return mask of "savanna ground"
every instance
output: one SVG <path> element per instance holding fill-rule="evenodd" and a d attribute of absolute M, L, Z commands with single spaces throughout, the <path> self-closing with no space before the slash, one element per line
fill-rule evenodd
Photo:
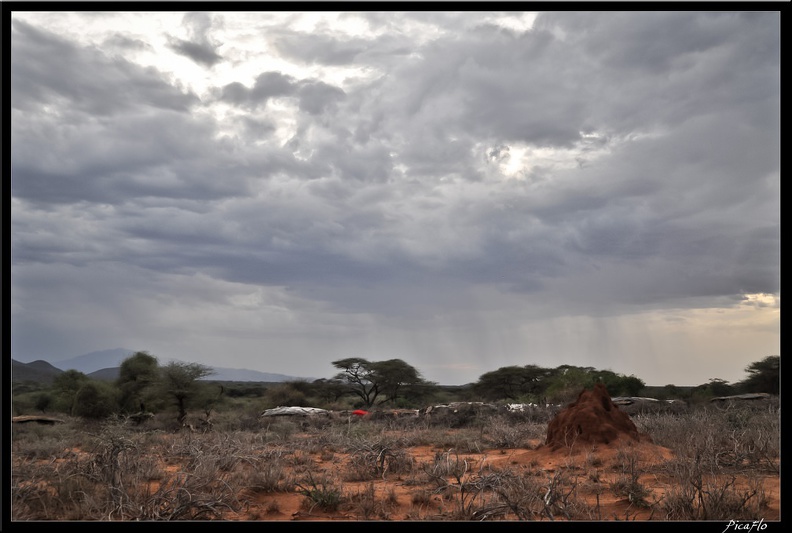
<path fill-rule="evenodd" d="M 57 425 L 14 424 L 12 435 L 12 521 L 77 520 L 81 521 L 198 520 L 251 521 L 679 521 L 780 520 L 780 410 L 775 402 L 717 407 L 710 405 L 630 414 L 639 431 L 651 437 L 651 443 L 622 439 L 606 444 L 587 444 L 553 450 L 543 444 L 554 412 L 540 407 L 521 413 L 473 414 L 443 419 L 336 416 L 332 418 L 259 417 L 257 413 L 224 413 L 202 431 L 175 430 L 170 419 L 163 415 L 140 424 L 117 420 L 90 424 L 73 418 Z"/>

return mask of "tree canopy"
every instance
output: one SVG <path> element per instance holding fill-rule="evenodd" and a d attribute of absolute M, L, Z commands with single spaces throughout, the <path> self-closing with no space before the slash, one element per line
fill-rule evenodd
<path fill-rule="evenodd" d="M 752 363 L 745 369 L 749 376 L 738 384 L 740 389 L 747 393 L 762 392 L 772 394 L 779 394 L 780 388 L 780 356 L 774 355 Z"/>
<path fill-rule="evenodd" d="M 85 385 L 91 382 L 91 379 L 83 373 L 73 369 L 70 369 L 57 376 L 53 381 L 53 390 L 56 396 L 56 401 L 59 406 L 70 415 L 75 415 L 77 408 L 77 400 L 81 391 Z"/>
<path fill-rule="evenodd" d="M 122 361 L 116 383 L 120 393 L 119 406 L 123 412 L 146 411 L 145 402 L 146 393 L 150 391 L 159 379 L 159 366 L 157 358 L 144 351 L 139 351 Z"/>
<path fill-rule="evenodd" d="M 373 362 L 357 356 L 331 362 L 340 371 L 333 378 L 259 386 L 236 395 L 262 397 L 265 402 L 275 405 L 335 405 L 342 409 L 351 404 L 367 408 L 388 403 L 395 407 L 420 407 L 428 404 L 420 402 L 473 401 L 502 401 L 520 403 L 562 403 L 574 400 L 582 389 L 591 389 L 595 383 L 603 383 L 611 396 L 641 396 L 646 386 L 641 379 L 591 367 L 561 365 L 555 368 L 545 368 L 535 365 L 507 366 L 482 374 L 476 383 L 452 387 L 441 387 L 424 379 L 418 370 L 399 358 Z M 214 373 L 210 367 L 194 363 L 173 362 L 161 367 L 155 356 L 140 350 L 121 362 L 117 380 L 110 382 L 97 381 L 76 370 L 68 370 L 56 376 L 48 390 L 26 392 L 25 404 L 42 412 L 52 409 L 87 418 L 101 418 L 115 413 L 160 412 L 170 404 L 176 410 L 179 423 L 183 426 L 189 409 L 202 409 L 207 416 L 223 402 L 225 392 L 222 383 L 218 389 L 201 379 Z M 716 377 L 699 386 L 682 388 L 672 384 L 651 388 L 660 399 L 684 397 L 702 399 L 739 393 L 761 392 L 778 395 L 780 388 L 780 356 L 773 355 L 746 366 L 747 379 L 731 384 Z"/>
<path fill-rule="evenodd" d="M 427 383 L 416 369 L 407 363 L 399 359 L 392 359 L 384 361 L 372 362 L 362 358 L 347 358 L 332 362 L 333 366 L 341 370 L 333 379 L 346 384 L 348 392 L 360 397 L 366 407 L 372 407 L 378 399 L 380 404 L 390 401 L 395 402 L 405 387 Z"/>
<path fill-rule="evenodd" d="M 474 391 L 483 398 L 489 400 L 499 400 L 503 399 L 518 402 L 527 398 L 536 403 L 548 387 L 547 379 L 553 372 L 549 369 L 545 369 L 532 364 L 524 366 L 508 366 L 483 374 L 474 385 Z"/>
<path fill-rule="evenodd" d="M 162 394 L 172 400 L 178 411 L 177 418 L 179 423 L 183 425 L 186 419 L 188 407 L 197 405 L 206 398 L 206 386 L 197 381 L 202 378 L 211 375 L 214 371 L 209 367 L 196 363 L 171 362 L 161 368 L 161 379 L 158 385 Z"/>
<path fill-rule="evenodd" d="M 637 396 L 646 384 L 636 376 L 626 376 L 607 370 L 597 370 L 592 367 L 579 367 L 565 364 L 555 368 L 544 368 L 534 365 L 525 366 L 508 366 L 483 374 L 473 386 L 474 391 L 481 397 L 488 400 L 501 400 L 539 402 L 546 400 L 561 403 L 574 400 L 582 389 L 591 388 L 596 383 L 603 383 L 611 396 Z"/>

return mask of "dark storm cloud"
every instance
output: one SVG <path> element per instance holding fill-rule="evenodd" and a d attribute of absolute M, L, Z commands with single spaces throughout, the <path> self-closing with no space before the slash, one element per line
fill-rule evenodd
<path fill-rule="evenodd" d="M 741 20 L 730 17 L 673 14 L 672 19 L 597 15 L 539 14 L 535 31 L 518 33 L 483 24 L 463 34 L 452 33 L 415 47 L 413 59 L 389 68 L 388 75 L 346 90 L 314 79 L 300 79 L 275 71 L 261 73 L 250 87 L 236 81 L 216 91 L 222 101 L 260 113 L 273 98 L 293 99 L 299 111 L 294 135 L 285 145 L 246 146 L 245 141 L 270 139 L 276 126 L 267 115 L 238 118 L 247 138 L 219 142 L 214 123 L 179 113 L 140 114 L 109 127 L 86 119 L 73 121 L 74 139 L 52 137 L 45 118 L 15 128 L 16 145 L 24 156 L 15 171 L 21 178 L 13 191 L 20 198 L 72 201 L 112 202 L 126 198 L 145 206 L 148 198 L 219 200 L 262 190 L 265 194 L 254 205 L 231 202 L 198 218 L 180 210 L 160 211 L 153 208 L 114 229 L 149 245 L 152 257 L 165 257 L 155 249 L 169 250 L 170 259 L 145 263 L 210 269 L 230 280 L 265 283 L 305 283 L 311 278 L 397 280 L 423 272 L 445 272 L 451 278 L 536 293 L 552 279 L 612 268 L 629 276 L 674 262 L 685 275 L 686 283 L 661 274 L 613 297 L 617 300 L 646 301 L 673 296 L 774 288 L 771 268 L 727 268 L 738 249 L 742 263 L 772 260 L 774 222 L 746 222 L 723 237 L 720 211 L 729 212 L 762 192 L 754 180 L 775 170 L 780 145 L 772 140 L 777 96 L 772 56 L 758 56 L 732 44 L 727 36 Z M 570 169 L 532 170 L 536 179 L 485 186 L 486 195 L 457 196 L 453 183 L 485 184 L 487 171 L 515 156 L 514 143 L 537 148 L 573 149 L 596 161 Z M 362 45 L 294 33 L 278 42 L 317 61 L 356 62 Z M 86 65 L 101 78 L 119 65 L 95 51 L 71 46 L 71 54 L 94 62 Z M 47 143 L 62 163 L 54 165 L 23 150 Z M 156 73 L 139 69 L 129 76 L 130 85 Z M 28 26 L 17 50 L 26 50 L 24 36 L 46 38 Z M 715 115 L 711 97 L 729 109 Z M 663 46 L 645 46 L 642 36 L 647 34 Z M 600 150 L 619 156 L 596 162 Z M 630 134 L 661 132 L 629 141 Z M 178 92 L 158 78 L 163 91 Z M 126 104 L 142 106 L 145 95 Z M 763 31 L 757 42 L 773 42 Z M 748 247 L 758 233 L 765 238 Z M 45 91 L 33 97 L 46 101 Z"/>
<path fill-rule="evenodd" d="M 576 45 L 584 43 L 590 59 L 604 66 L 619 70 L 637 70 L 646 73 L 668 73 L 696 62 L 696 56 L 723 47 L 725 51 L 737 54 L 736 60 L 741 61 L 761 58 L 762 62 L 778 60 L 780 50 L 777 45 L 779 27 L 774 28 L 767 23 L 776 16 L 772 13 L 729 12 L 683 12 L 642 13 L 620 12 L 605 12 L 543 13 L 536 20 L 534 27 L 540 30 L 562 29 L 564 40 Z M 630 46 L 613 46 L 613 39 L 630 44 Z"/>
<path fill-rule="evenodd" d="M 768 67 L 778 62 L 774 55 L 739 58 L 736 45 L 720 46 L 736 29 L 729 25 L 716 38 L 701 39 L 697 29 L 708 20 L 705 14 L 676 14 L 693 48 L 688 50 L 682 35 L 673 35 L 674 42 L 629 65 L 615 68 L 626 60 L 615 60 L 627 50 L 646 46 L 629 23 L 611 24 L 608 12 L 582 16 L 588 26 L 581 37 L 561 23 L 565 38 L 552 35 L 556 18 L 566 23 L 562 15 L 539 14 L 535 31 L 517 35 L 488 27 L 480 27 L 462 39 L 439 39 L 417 50 L 422 60 L 407 62 L 389 78 L 386 99 L 396 115 L 431 125 L 417 130 L 414 147 L 419 155 L 435 136 L 438 143 L 447 143 L 450 132 L 494 138 L 501 141 L 519 141 L 541 146 L 571 147 L 581 142 L 581 132 L 597 131 L 607 135 L 670 126 L 728 105 L 739 111 L 778 86 L 778 71 Z M 648 13 L 637 13 L 633 24 L 663 26 Z M 756 31 L 758 43 L 778 42 L 778 32 Z M 752 110 L 744 116 L 735 115 L 736 121 L 752 120 Z M 766 48 L 740 36 L 752 48 Z M 670 76 L 665 64 L 675 64 L 674 74 Z"/>
<path fill-rule="evenodd" d="M 367 66 L 378 68 L 402 60 L 416 50 L 415 40 L 401 31 L 380 33 L 379 35 L 349 36 L 326 24 L 319 24 L 310 32 L 281 27 L 268 29 L 267 36 L 268 42 L 280 55 L 299 64 L 338 66 Z M 387 13 L 385 23 L 378 18 L 376 13 L 361 12 L 348 14 L 348 16 L 363 19 L 374 29 L 382 30 L 383 26 L 394 28 L 411 18 L 403 13 Z M 343 13 L 340 18 L 345 19 Z"/>
<path fill-rule="evenodd" d="M 523 354 L 525 344 L 552 347 L 576 334 L 586 342 L 588 318 L 627 317 L 621 324 L 642 324 L 646 313 L 663 309 L 661 321 L 695 317 L 688 309 L 722 310 L 746 303 L 746 293 L 779 293 L 780 34 L 776 14 L 712 12 L 544 12 L 527 31 L 523 18 L 499 25 L 499 13 L 441 12 L 365 12 L 320 16 L 264 14 L 254 19 L 193 13 L 164 30 L 162 19 L 107 17 L 108 27 L 70 38 L 60 19 L 21 15 L 12 22 L 11 117 L 15 348 L 75 346 L 75 355 L 127 340 L 154 339 L 192 355 L 227 343 L 235 354 L 243 337 L 259 345 L 247 351 L 260 359 L 260 343 L 274 342 L 269 332 L 296 332 L 296 339 L 283 341 L 283 354 L 349 349 L 371 357 L 402 347 L 455 360 L 464 351 L 496 364 L 506 351 Z M 535 343 L 532 335 L 556 319 L 557 339 Z M 172 50 L 207 68 L 201 69 L 173 57 Z M 771 300 L 756 296 L 747 301 L 758 308 Z M 158 68 L 138 66 L 135 60 L 154 61 Z M 569 340 L 570 350 L 592 351 Z M 355 36 L 340 33 L 348 21 Z"/>
<path fill-rule="evenodd" d="M 316 35 L 292 32 L 272 38 L 272 43 L 279 52 L 286 57 L 308 63 L 319 63 L 329 65 L 342 65 L 352 63 L 357 56 L 365 52 L 372 44 L 370 40 L 359 38 L 349 39 L 341 36 L 325 35 Z"/>
<path fill-rule="evenodd" d="M 213 121 L 192 116 L 185 112 L 201 103 L 195 95 L 169 84 L 162 74 L 151 68 L 142 68 L 122 58 L 110 57 L 91 47 L 81 47 L 20 21 L 15 21 L 12 57 L 12 148 L 15 158 L 12 186 L 14 196 L 38 202 L 114 202 L 132 198 L 159 197 L 205 199 L 246 193 L 245 180 L 258 172 L 242 167 L 231 152 L 232 148 L 215 140 L 216 130 Z M 269 169 L 273 171 L 290 164 L 290 158 L 264 156 L 270 163 Z"/>
<path fill-rule="evenodd" d="M 190 35 L 187 40 L 177 38 L 172 36 L 168 36 L 168 47 L 177 53 L 186 57 L 199 64 L 211 67 L 223 60 L 222 56 L 216 51 L 220 44 L 213 42 L 209 36 L 214 21 L 207 13 L 189 13 L 184 16 L 183 23 Z"/>
<path fill-rule="evenodd" d="M 153 47 L 148 43 L 140 39 L 136 39 L 128 37 L 122 34 L 115 34 L 104 41 L 104 48 L 108 47 L 121 49 L 122 50 L 145 50 L 152 51 Z"/>
<path fill-rule="evenodd" d="M 220 91 L 220 100 L 254 109 L 260 105 L 266 105 L 267 101 L 271 98 L 293 95 L 297 90 L 297 81 L 291 77 L 278 72 L 266 72 L 258 75 L 251 89 L 238 82 L 234 82 L 223 87 Z"/>
<path fill-rule="evenodd" d="M 196 43 L 171 37 L 169 40 L 169 47 L 177 53 L 187 57 L 195 62 L 209 67 L 213 66 L 222 60 L 222 57 L 215 51 L 214 47 L 205 43 Z"/>
<path fill-rule="evenodd" d="M 359 145 L 351 141 L 348 134 L 338 133 L 333 142 L 313 142 L 305 138 L 307 134 L 298 132 L 288 143 L 288 147 L 295 150 L 307 146 L 312 152 L 311 161 L 322 164 L 324 171 L 323 178 L 339 178 L 340 181 L 329 182 L 331 187 L 337 190 L 342 189 L 353 191 L 357 182 L 384 183 L 388 181 L 393 171 L 393 161 L 388 147 L 378 143 Z M 310 188 L 311 193 L 322 197 L 322 186 Z M 378 189 L 376 194 L 383 194 L 389 197 L 393 193 L 399 192 Z"/>
<path fill-rule="evenodd" d="M 29 121 L 16 120 L 13 129 L 12 149 L 18 158 L 15 162 L 12 189 L 15 196 L 33 201 L 58 202 L 88 201 L 112 203 L 138 197 L 156 196 L 174 198 L 216 198 L 245 192 L 245 185 L 242 181 L 250 171 L 241 168 L 229 151 L 213 140 L 215 132 L 213 123 L 198 121 L 184 114 L 162 110 L 158 112 L 132 114 L 118 113 L 112 120 L 98 121 L 82 115 L 74 116 L 67 128 L 45 115 Z"/>
<path fill-rule="evenodd" d="M 270 136 L 276 129 L 275 124 L 270 121 L 257 119 L 245 116 L 240 118 L 241 122 L 246 133 L 252 138 L 265 138 Z"/>
<path fill-rule="evenodd" d="M 298 80 L 290 76 L 277 72 L 266 72 L 258 75 L 251 89 L 239 82 L 233 82 L 215 91 L 220 100 L 239 106 L 254 110 L 261 106 L 265 106 L 270 99 L 282 97 L 297 97 L 299 109 L 313 115 L 320 114 L 343 98 L 345 94 L 343 90 L 321 81 L 313 80 Z"/>
<path fill-rule="evenodd" d="M 539 32 L 560 32 L 563 36 L 553 40 L 571 53 L 557 58 L 560 64 L 578 73 L 595 68 L 598 72 L 578 88 L 591 102 L 587 113 L 594 128 L 645 129 L 655 126 L 673 126 L 694 117 L 722 111 L 725 107 L 740 109 L 759 99 L 763 100 L 776 94 L 780 73 L 775 67 L 778 63 L 779 27 L 773 24 L 774 14 L 683 12 L 659 13 L 621 13 L 595 12 L 570 14 L 544 13 L 536 18 L 535 27 Z M 612 81 L 619 82 L 619 91 L 614 91 Z"/>
<path fill-rule="evenodd" d="M 554 199 L 552 187 L 527 204 L 536 216 L 544 216 L 562 243 L 567 230 L 576 236 L 577 252 L 589 257 L 625 258 L 628 264 L 636 265 L 632 259 L 674 250 L 680 234 L 644 235 L 657 223 L 691 225 L 687 232 L 706 242 L 718 239 L 717 225 L 696 227 L 696 214 L 706 213 L 718 220 L 718 211 L 759 194 L 755 179 L 776 170 L 780 147 L 775 139 L 777 115 L 767 110 L 778 109 L 778 76 L 775 53 L 762 58 L 719 45 L 730 37 L 732 17 L 717 39 L 698 36 L 697 28 L 708 23 L 688 14 L 687 34 L 673 36 L 674 44 L 625 66 L 627 59 L 617 57 L 641 38 L 628 23 L 599 28 L 611 19 L 602 12 L 586 22 L 588 30 L 596 35 L 584 40 L 561 23 L 569 41 L 543 33 L 542 14 L 537 21 L 538 32 L 516 36 L 503 33 L 479 40 L 489 29 L 483 28 L 466 43 L 437 42 L 422 50 L 424 62 L 412 64 L 395 79 L 413 82 L 392 90 L 402 96 L 395 101 L 396 117 L 407 117 L 405 124 L 389 128 L 393 131 L 416 131 L 401 153 L 412 170 L 450 172 L 471 145 L 465 133 L 544 146 L 569 147 L 580 145 L 580 131 L 603 131 L 615 141 L 635 130 L 676 127 L 674 134 L 635 143 L 623 153 L 624 163 L 614 158 L 607 165 L 619 165 L 579 176 Z M 712 252 L 727 253 L 718 246 L 680 247 L 679 260 L 692 266 Z M 684 35 L 693 42 L 677 78 L 664 71 L 685 48 Z M 758 42 L 778 42 L 778 32 L 766 32 L 767 24 L 751 28 Z M 635 14 L 637 25 L 650 23 L 651 15 Z M 454 144 L 447 141 L 453 131 L 461 150 L 448 151 Z M 739 240 L 750 239 L 751 222 L 740 233 Z M 738 39 L 757 49 L 749 34 Z M 621 43 L 607 48 L 595 45 L 600 37 L 603 43 Z M 769 292 L 776 285 L 767 278 L 765 284 Z M 691 77 L 693 72 L 704 72 L 704 79 Z M 623 224 L 633 225 L 633 232 L 621 230 Z M 614 70 L 597 71 L 601 64 Z M 647 77 L 646 69 L 659 75 Z M 624 165 L 634 160 L 632 169 Z"/>
<path fill-rule="evenodd" d="M 319 115 L 330 107 L 334 106 L 336 102 L 344 97 L 344 91 L 323 82 L 313 82 L 309 81 L 300 84 L 299 91 L 299 108 L 304 111 L 312 115 Z"/>
<path fill-rule="evenodd" d="M 40 30 L 22 21 L 16 20 L 12 23 L 11 78 L 11 108 L 40 114 L 44 105 L 57 106 L 62 114 L 85 113 L 95 117 L 109 116 L 125 111 L 147 107 L 165 110 L 186 111 L 198 102 L 198 98 L 193 94 L 179 90 L 166 82 L 161 74 L 151 68 L 145 68 L 118 57 L 110 58 L 101 51 L 92 47 L 82 47 L 44 30 Z"/>

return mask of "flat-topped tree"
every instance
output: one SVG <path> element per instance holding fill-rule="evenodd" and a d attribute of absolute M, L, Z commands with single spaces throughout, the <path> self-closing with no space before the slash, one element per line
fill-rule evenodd
<path fill-rule="evenodd" d="M 366 407 L 372 407 L 380 396 L 380 404 L 390 401 L 394 403 L 406 386 L 426 383 L 415 368 L 400 359 L 391 359 L 386 361 L 372 362 L 362 358 L 348 358 L 332 362 L 334 367 L 343 370 L 333 378 L 347 385 L 349 391 L 362 399 Z"/>
<path fill-rule="evenodd" d="M 161 368 L 161 380 L 159 384 L 162 393 L 173 401 L 178 411 L 177 419 L 181 427 L 185 425 L 188 408 L 197 405 L 207 394 L 207 384 L 198 381 L 202 378 L 215 373 L 210 367 L 196 363 L 171 362 Z"/>

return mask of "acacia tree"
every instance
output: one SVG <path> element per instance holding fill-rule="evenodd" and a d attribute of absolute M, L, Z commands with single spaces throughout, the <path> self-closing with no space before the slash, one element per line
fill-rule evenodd
<path fill-rule="evenodd" d="M 745 392 L 749 393 L 756 392 L 762 392 L 772 394 L 779 394 L 780 386 L 780 356 L 775 355 L 767 357 L 751 364 L 745 369 L 749 377 L 738 383 L 740 389 Z"/>
<path fill-rule="evenodd" d="M 395 403 L 401 393 L 408 387 L 420 384 L 426 383 L 417 370 L 407 363 L 399 359 L 391 359 L 389 360 L 372 363 L 375 378 L 379 384 L 381 392 L 386 396 L 381 403 L 390 402 Z"/>
<path fill-rule="evenodd" d="M 415 385 L 425 383 L 416 369 L 407 363 L 399 359 L 394 359 L 378 362 L 371 362 L 362 358 L 347 358 L 332 362 L 333 366 L 342 370 L 334 379 L 345 384 L 349 392 L 361 398 L 366 408 L 374 405 L 378 397 L 383 396 L 379 403 L 381 404 L 390 401 L 395 402 L 401 390 L 406 386 Z"/>
<path fill-rule="evenodd" d="M 532 365 L 523 366 L 507 366 L 481 375 L 473 387 L 476 393 L 489 400 L 499 400 L 503 399 L 515 401 L 520 401 L 524 396 L 529 395 L 536 401 L 544 393 L 548 385 L 548 377 L 552 374 L 551 370 Z"/>
<path fill-rule="evenodd" d="M 605 386 L 608 392 L 611 396 L 637 396 L 645 386 L 643 380 L 634 376 L 625 376 L 609 370 L 601 370 L 593 373 L 593 381 L 601 383 Z"/>
<path fill-rule="evenodd" d="M 594 375 L 595 369 L 592 367 L 579 367 L 571 365 L 561 365 L 555 369 L 551 378 L 549 378 L 548 385 L 546 392 L 549 400 L 554 403 L 567 403 L 575 400 L 579 394 L 581 390 L 593 388 L 595 382 Z"/>
<path fill-rule="evenodd" d="M 625 396 L 638 396 L 645 387 L 645 382 L 639 378 L 633 375 L 629 376 L 619 376 L 619 380 L 618 384 L 619 388 L 617 394 Z"/>
<path fill-rule="evenodd" d="M 314 394 L 326 403 L 335 403 L 349 392 L 347 387 L 337 379 L 328 379 L 320 378 L 312 382 Z"/>
<path fill-rule="evenodd" d="M 161 368 L 159 386 L 161 394 L 172 400 L 177 410 L 177 420 L 182 427 L 185 423 L 188 408 L 196 405 L 207 397 L 206 384 L 198 382 L 201 378 L 211 375 L 214 371 L 209 367 L 196 363 L 171 362 Z"/>
<path fill-rule="evenodd" d="M 362 358 L 348 358 L 332 362 L 333 367 L 343 370 L 333 378 L 346 384 L 349 391 L 361 398 L 367 407 L 373 406 L 374 401 L 380 393 L 379 385 L 376 382 L 373 370 L 369 361 Z"/>

